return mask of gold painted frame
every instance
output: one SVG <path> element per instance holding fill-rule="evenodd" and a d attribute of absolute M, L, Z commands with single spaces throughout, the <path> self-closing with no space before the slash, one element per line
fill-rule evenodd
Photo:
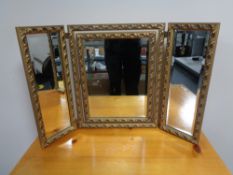
<path fill-rule="evenodd" d="M 186 140 L 195 144 L 198 144 L 200 135 L 204 112 L 208 91 L 211 75 L 212 68 L 213 64 L 217 41 L 220 25 L 219 23 L 169 23 L 168 28 L 168 34 L 167 45 L 164 62 L 163 75 L 164 75 L 163 82 L 162 96 L 161 100 L 162 106 L 160 114 L 161 117 L 160 122 L 160 128 L 172 134 L 182 138 Z M 204 67 L 204 72 L 201 78 L 203 78 L 199 96 L 197 100 L 196 116 L 195 121 L 193 134 L 192 136 L 166 125 L 167 111 L 168 98 L 169 94 L 170 76 L 172 58 L 172 54 L 174 42 L 173 40 L 174 36 L 174 30 L 201 30 L 210 32 L 210 36 L 207 51 Z"/>
<path fill-rule="evenodd" d="M 165 25 L 162 23 L 154 24 L 117 24 L 83 25 L 69 25 L 68 28 L 71 37 L 70 40 L 71 54 L 73 67 L 75 88 L 75 92 L 77 108 L 78 118 L 78 127 L 96 128 L 101 127 L 110 128 L 119 127 L 117 128 L 124 127 L 134 128 L 139 127 L 157 127 L 158 123 L 159 100 L 160 96 L 161 84 L 162 57 L 164 36 L 164 29 Z M 153 44 L 149 44 L 149 49 L 150 51 L 148 64 L 149 68 L 148 75 L 151 81 L 148 81 L 148 90 L 147 96 L 150 97 L 147 102 L 147 117 L 145 118 L 136 117 L 128 118 L 130 117 L 124 118 L 114 117 L 108 118 L 102 117 L 93 118 L 89 118 L 88 105 L 88 96 L 86 78 L 86 74 L 84 66 L 82 51 L 82 39 L 111 38 L 138 38 L 143 36 L 146 37 L 150 37 L 150 42 Z M 76 43 L 75 32 L 78 32 L 78 41 Z M 158 31 L 158 36 L 156 41 L 155 36 L 154 38 L 155 31 Z"/>
<path fill-rule="evenodd" d="M 27 81 L 31 99 L 33 109 L 37 127 L 38 135 L 42 148 L 47 147 L 51 143 L 70 132 L 77 128 L 76 119 L 74 115 L 73 100 L 72 98 L 71 85 L 70 73 L 69 68 L 68 59 L 65 41 L 65 35 L 63 26 L 37 26 L 33 27 L 29 26 L 30 27 L 16 27 L 16 30 L 21 53 L 25 73 Z M 63 130 L 58 132 L 50 137 L 47 137 L 45 133 L 44 123 L 41 112 L 39 101 L 35 79 L 32 66 L 30 59 L 29 49 L 26 36 L 27 34 L 52 33 L 54 32 L 59 33 L 59 43 L 61 54 L 61 58 L 63 73 L 64 82 L 65 86 L 67 99 L 68 103 L 70 117 L 70 121 L 71 125 Z"/>

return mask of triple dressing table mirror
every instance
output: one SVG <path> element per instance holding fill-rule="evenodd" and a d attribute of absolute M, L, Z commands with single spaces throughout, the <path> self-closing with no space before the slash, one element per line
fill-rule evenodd
<path fill-rule="evenodd" d="M 73 130 L 80 128 L 137 128 L 156 127 L 195 144 L 198 144 L 201 127 L 215 51 L 220 23 L 168 23 L 168 31 L 165 31 L 166 23 L 152 23 L 150 24 L 104 24 L 82 25 L 67 25 L 68 33 L 64 33 L 64 26 L 17 27 L 16 28 L 30 94 L 40 140 L 42 147 L 46 147 L 52 142 Z"/>

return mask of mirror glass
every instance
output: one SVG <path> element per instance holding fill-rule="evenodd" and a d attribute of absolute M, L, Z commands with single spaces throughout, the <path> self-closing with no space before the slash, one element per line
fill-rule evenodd
<path fill-rule="evenodd" d="M 141 38 L 139 39 L 110 39 L 88 40 L 84 40 L 83 43 L 84 48 L 83 51 L 87 81 L 89 108 L 90 117 L 145 117 L 147 109 L 147 82 L 148 60 L 148 38 Z"/>
<path fill-rule="evenodd" d="M 69 111 L 66 93 L 64 83 L 60 50 L 59 41 L 59 33 L 41 33 L 39 34 L 27 34 L 27 41 L 29 48 L 30 57 L 37 88 L 37 92 L 38 96 L 43 120 L 46 134 L 46 137 L 49 137 L 62 130 L 70 126 L 70 120 Z"/>
<path fill-rule="evenodd" d="M 205 58 L 208 45 L 209 37 L 210 33 L 207 31 L 190 31 L 176 30 L 174 33 L 173 46 L 173 50 L 171 67 L 171 71 L 169 93 L 166 124 L 170 126 L 187 134 L 192 135 L 194 127 L 198 100 L 201 86 L 202 82 L 203 69 L 205 62 Z"/>

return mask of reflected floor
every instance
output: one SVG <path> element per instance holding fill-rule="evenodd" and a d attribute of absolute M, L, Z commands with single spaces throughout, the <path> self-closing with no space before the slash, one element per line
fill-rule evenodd
<path fill-rule="evenodd" d="M 53 134 L 70 126 L 69 110 L 68 105 L 67 99 L 65 93 L 57 91 L 58 90 L 46 90 L 42 91 L 39 91 L 38 93 L 40 104 L 40 105 L 42 116 L 44 123 L 46 135 L 48 137 L 52 136 Z"/>
<path fill-rule="evenodd" d="M 91 117 L 129 117 L 133 116 L 142 117 L 146 117 L 147 96 L 89 96 L 90 114 Z M 196 95 L 182 85 L 171 85 L 171 96 L 168 107 L 169 107 L 167 124 L 170 126 L 183 131 L 191 135 L 193 132 L 193 125 L 195 118 L 195 109 Z M 46 90 L 38 92 L 39 95 L 40 105 L 44 122 L 46 133 L 48 137 L 58 131 L 70 126 L 70 123 L 68 106 L 65 94 L 60 92 L 56 90 Z"/>
<path fill-rule="evenodd" d="M 168 114 L 167 125 L 168 125 L 182 131 L 182 132 L 186 132 L 187 134 L 192 135 L 193 131 L 195 117 L 196 101 L 196 95 L 192 93 L 189 89 L 182 85 L 171 85 L 170 88 L 170 96 L 168 104 Z"/>
<path fill-rule="evenodd" d="M 135 96 L 130 96 L 89 96 L 89 106 L 90 117 L 146 117 L 147 101 L 147 97 L 143 95 Z"/>

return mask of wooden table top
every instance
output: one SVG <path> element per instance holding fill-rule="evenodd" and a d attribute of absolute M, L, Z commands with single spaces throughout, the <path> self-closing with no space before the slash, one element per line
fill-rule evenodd
<path fill-rule="evenodd" d="M 52 144 L 45 149 L 41 149 L 38 138 L 37 138 L 12 171 L 11 175 L 51 175 L 56 174 L 63 175 L 106 175 L 152 175 L 156 174 L 167 175 L 175 174 L 180 175 L 203 175 L 229 175 L 230 173 L 219 156 L 217 154 L 209 143 L 206 137 L 202 133 L 200 141 L 201 153 L 195 152 L 192 144 L 179 138 L 169 134 L 156 128 L 137 128 L 131 129 L 124 128 L 120 129 L 79 129 L 73 132 Z M 52 128 L 57 127 L 57 123 L 53 117 L 53 122 L 49 122 Z M 170 114 L 174 113 L 174 117 L 179 114 L 179 110 L 173 112 L 171 108 Z M 182 100 L 176 104 L 181 104 L 185 103 L 184 98 L 178 98 Z M 174 95 L 182 96 L 178 91 Z M 101 102 L 91 104 L 99 106 Z M 173 125 L 173 121 L 169 119 L 169 123 Z M 181 127 L 183 122 L 177 124 Z M 189 93 L 183 93 L 191 97 Z M 145 102 L 142 98 L 139 102 Z M 50 98 L 53 96 L 50 94 Z"/>
<path fill-rule="evenodd" d="M 41 149 L 37 138 L 11 173 L 13 175 L 23 175 L 27 174 L 34 175 L 64 175 L 118 175 L 156 175 L 154 174 L 169 175 L 173 174 L 182 175 L 230 175 L 229 171 L 216 153 L 203 134 L 201 135 L 200 144 L 202 151 L 201 153 L 195 152 L 192 144 L 155 128 L 142 128 L 128 129 L 79 129 L 57 141 L 45 149 Z"/>

